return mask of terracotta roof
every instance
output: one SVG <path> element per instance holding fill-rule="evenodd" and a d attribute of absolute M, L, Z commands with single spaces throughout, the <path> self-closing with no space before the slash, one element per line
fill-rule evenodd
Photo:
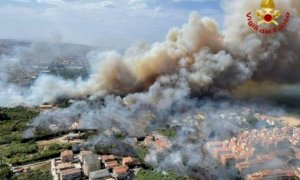
<path fill-rule="evenodd" d="M 81 173 L 81 170 L 77 168 L 71 168 L 73 169 L 68 169 L 60 171 L 60 172 L 63 176 L 68 175 L 74 174 Z"/>
<path fill-rule="evenodd" d="M 119 165 L 117 161 L 108 161 L 110 162 L 106 162 L 105 165 L 107 168 L 113 168 Z"/>
<path fill-rule="evenodd" d="M 122 158 L 123 165 L 125 163 L 130 163 L 134 162 L 134 159 L 131 157 L 126 157 Z"/>
<path fill-rule="evenodd" d="M 113 172 L 117 174 L 121 174 L 127 172 L 129 168 L 127 167 L 129 166 L 117 166 L 119 167 L 115 167 L 113 171 Z"/>
<path fill-rule="evenodd" d="M 220 148 L 215 148 L 215 150 L 213 151 L 218 152 L 224 152 L 231 151 L 231 149 L 227 147 L 222 147 Z"/>
<path fill-rule="evenodd" d="M 106 161 L 110 161 L 115 160 L 115 156 L 113 155 L 103 155 L 102 157 L 101 155 L 101 160 Z"/>
<path fill-rule="evenodd" d="M 274 175 L 281 176 L 286 176 L 291 177 L 295 176 L 295 172 L 292 170 L 291 170 L 276 169 L 272 170 L 264 170 L 260 172 L 261 175 L 265 177 L 266 176 Z"/>

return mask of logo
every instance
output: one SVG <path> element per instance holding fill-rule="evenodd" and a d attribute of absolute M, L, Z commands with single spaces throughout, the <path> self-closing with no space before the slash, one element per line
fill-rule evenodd
<path fill-rule="evenodd" d="M 256 16 L 259 20 L 256 24 L 254 21 L 251 12 L 247 13 L 248 22 L 248 26 L 255 31 L 265 34 L 269 34 L 284 30 L 288 23 L 289 22 L 290 14 L 289 12 L 286 12 L 282 22 L 280 23 L 277 21 L 280 19 L 281 15 L 280 10 L 277 9 L 273 0 L 262 0 L 261 5 L 261 9 L 256 10 Z"/>
<path fill-rule="evenodd" d="M 256 11 L 256 15 L 261 19 L 258 23 L 258 25 L 265 23 L 268 24 L 272 23 L 276 25 L 278 25 L 278 22 L 274 19 L 278 19 L 276 18 L 280 17 L 280 12 L 279 10 L 275 10 L 275 4 L 273 0 L 263 0 L 261 4 L 261 10 L 258 10 Z"/>

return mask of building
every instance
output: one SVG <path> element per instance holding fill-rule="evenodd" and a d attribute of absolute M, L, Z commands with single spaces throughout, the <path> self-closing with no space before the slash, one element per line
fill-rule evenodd
<path fill-rule="evenodd" d="M 57 107 L 51 104 L 43 104 L 39 106 L 38 109 L 40 111 L 50 110 L 57 109 Z"/>
<path fill-rule="evenodd" d="M 74 166 L 72 163 L 68 162 L 69 163 L 62 163 L 57 166 L 57 169 L 60 171 L 67 169 L 71 169 L 75 167 Z"/>
<path fill-rule="evenodd" d="M 212 142 L 208 142 L 206 145 L 206 146 L 208 150 L 213 150 L 214 148 L 218 148 L 223 147 L 223 142 L 221 141 L 214 141 Z"/>
<path fill-rule="evenodd" d="M 83 167 L 82 165 L 83 169 L 84 175 L 88 176 L 90 172 L 100 170 L 100 162 L 98 158 L 99 158 L 99 156 L 95 154 L 92 154 L 84 156 L 82 161 L 83 163 Z"/>
<path fill-rule="evenodd" d="M 127 177 L 129 168 L 127 167 L 129 166 L 117 166 L 119 167 L 114 167 L 113 172 L 113 176 L 117 179 L 125 179 Z"/>
<path fill-rule="evenodd" d="M 105 162 L 104 164 L 107 169 L 113 169 L 115 167 L 119 166 L 118 162 L 116 161 L 108 161 L 110 162 Z"/>
<path fill-rule="evenodd" d="M 135 162 L 133 158 L 131 157 L 126 157 L 122 158 L 122 165 L 124 166 L 125 165 L 130 166 L 135 164 Z"/>
<path fill-rule="evenodd" d="M 232 154 L 233 153 L 231 149 L 227 147 L 222 147 L 220 148 L 215 148 L 214 150 L 213 157 L 216 159 L 218 159 L 222 156 L 220 155 L 227 154 Z"/>
<path fill-rule="evenodd" d="M 71 162 L 73 159 L 74 154 L 73 153 L 71 150 L 68 150 L 61 152 L 61 160 L 63 163 L 67 162 Z"/>
<path fill-rule="evenodd" d="M 101 170 L 93 171 L 89 173 L 89 180 L 105 180 L 112 177 L 110 173 L 107 169 L 103 169 Z"/>
<path fill-rule="evenodd" d="M 70 141 L 71 140 L 80 139 L 81 135 L 80 133 L 70 133 L 66 136 L 66 140 Z"/>
<path fill-rule="evenodd" d="M 247 176 L 247 180 L 259 180 L 272 179 L 277 180 L 282 179 L 289 180 L 296 179 L 296 174 L 294 170 L 286 169 L 288 170 L 280 169 L 275 169 L 271 170 L 265 170 L 254 173 Z"/>
<path fill-rule="evenodd" d="M 225 154 L 221 155 L 221 161 L 222 165 L 234 165 L 235 163 L 235 155 L 233 154 Z"/>
<path fill-rule="evenodd" d="M 67 169 L 60 171 L 60 180 L 80 180 L 81 176 L 81 170 L 77 168 L 73 168 L 71 169 Z"/>
<path fill-rule="evenodd" d="M 82 162 L 83 160 L 83 158 L 84 156 L 93 154 L 93 152 L 91 151 L 80 151 L 79 156 L 79 158 Z"/>
<path fill-rule="evenodd" d="M 111 161 L 114 161 L 115 160 L 115 156 L 113 155 L 104 155 L 100 157 L 102 158 L 101 159 L 103 163 Z"/>

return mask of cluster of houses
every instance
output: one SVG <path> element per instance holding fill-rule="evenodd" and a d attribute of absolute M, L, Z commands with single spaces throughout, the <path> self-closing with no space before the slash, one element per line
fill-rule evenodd
<path fill-rule="evenodd" d="M 206 145 L 206 149 L 211 153 L 214 158 L 220 161 L 223 166 L 228 166 L 233 167 L 244 177 L 249 180 L 257 180 L 275 177 L 278 179 L 286 179 L 298 177 L 298 166 L 300 166 L 300 148 L 299 144 L 300 138 L 300 129 L 287 126 L 283 126 L 281 127 L 273 127 L 260 129 L 246 130 L 234 137 L 228 140 L 208 142 Z M 286 162 L 291 160 L 295 163 L 292 166 Z M 275 163 L 276 160 L 280 161 Z M 290 153 L 292 149 L 293 153 Z"/>
<path fill-rule="evenodd" d="M 146 136 L 143 142 L 143 146 L 144 145 L 148 147 L 151 147 L 155 149 L 157 150 L 155 151 L 161 152 L 165 150 L 170 148 L 171 146 L 171 142 L 164 136 L 158 133 L 154 133 L 151 135 Z"/>
<path fill-rule="evenodd" d="M 135 165 L 135 160 L 131 157 L 115 157 L 115 155 L 102 155 L 102 156 L 95 154 L 91 151 L 81 151 L 78 155 L 74 155 L 72 150 L 67 150 L 62 152 L 60 157 L 52 161 L 51 166 L 52 174 L 55 180 L 74 180 L 78 179 L 101 180 L 111 180 L 130 179 L 134 174 L 132 170 Z"/>

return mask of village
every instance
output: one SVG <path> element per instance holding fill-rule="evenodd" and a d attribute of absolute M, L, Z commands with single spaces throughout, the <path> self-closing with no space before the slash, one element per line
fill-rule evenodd
<path fill-rule="evenodd" d="M 100 155 L 96 154 L 91 151 L 82 150 L 79 154 L 74 154 L 72 150 L 66 150 L 61 153 L 60 158 L 56 158 L 51 161 L 51 171 L 54 180 L 86 179 L 93 180 L 110 180 L 114 179 L 119 180 L 132 179 L 137 174 L 140 169 L 141 163 L 140 161 L 133 157 L 129 156 L 124 157 L 112 154 Z M 165 136 L 155 133 L 152 135 L 146 136 L 142 142 L 143 146 L 148 147 L 152 147 L 159 151 L 163 151 L 170 147 L 170 143 Z"/>
<path fill-rule="evenodd" d="M 235 137 L 221 141 L 211 141 L 206 143 L 206 149 L 214 159 L 218 160 L 225 169 L 233 169 L 245 179 L 250 180 L 275 179 L 295 179 L 300 178 L 300 128 L 289 126 L 281 122 L 281 119 L 263 115 L 258 115 L 259 120 L 264 121 L 270 126 L 259 129 L 254 129 L 244 130 Z"/>
<path fill-rule="evenodd" d="M 103 179 L 109 180 L 114 179 L 132 179 L 135 172 L 139 169 L 135 169 L 135 159 L 132 157 L 121 157 L 113 155 L 102 155 L 102 156 L 95 154 L 91 151 L 81 151 L 78 155 L 74 155 L 71 150 L 67 150 L 62 152 L 60 158 L 53 159 L 51 162 L 51 170 L 54 180 L 84 179 L 94 180 Z"/>

